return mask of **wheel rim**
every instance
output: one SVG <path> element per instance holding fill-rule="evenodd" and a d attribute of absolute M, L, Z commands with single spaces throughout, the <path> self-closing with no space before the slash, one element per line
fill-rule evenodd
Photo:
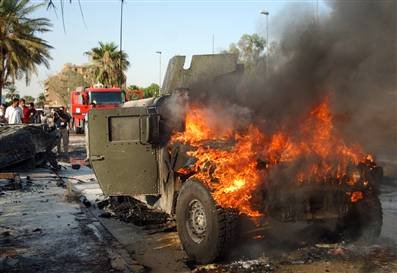
<path fill-rule="evenodd" d="M 187 218 L 186 225 L 188 233 L 191 238 L 195 243 L 199 243 L 205 238 L 207 231 L 207 218 L 205 212 L 204 207 L 200 201 L 196 199 L 190 201 L 189 205 Z"/>

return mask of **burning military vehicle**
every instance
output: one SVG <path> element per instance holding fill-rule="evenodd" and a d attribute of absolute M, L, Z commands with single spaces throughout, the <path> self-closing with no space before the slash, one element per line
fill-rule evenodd
<path fill-rule="evenodd" d="M 218 101 L 212 102 L 193 95 L 207 86 L 216 86 L 240 77 L 243 70 L 235 55 L 222 54 L 216 55 L 193 56 L 190 69 L 183 69 L 184 57 L 178 56 L 170 60 L 161 96 L 157 98 L 128 102 L 122 108 L 108 109 L 92 109 L 89 114 L 89 157 L 103 192 L 109 196 L 134 196 L 175 216 L 180 240 L 188 255 L 200 263 L 208 263 L 225 254 L 231 244 L 239 235 L 239 224 L 242 218 L 249 219 L 254 229 L 271 221 L 292 223 L 301 222 L 329 226 L 331 230 L 347 240 L 360 238 L 371 239 L 379 236 L 382 224 L 382 211 L 378 195 L 378 187 L 383 175 L 382 169 L 376 165 L 372 155 L 365 153 L 358 144 L 345 141 L 335 126 L 335 118 L 330 107 L 331 94 L 325 96 L 315 104 L 311 105 L 291 122 L 287 119 L 275 129 L 269 130 L 265 119 L 258 116 L 245 117 L 244 111 L 232 111 L 223 109 L 235 106 Z"/>

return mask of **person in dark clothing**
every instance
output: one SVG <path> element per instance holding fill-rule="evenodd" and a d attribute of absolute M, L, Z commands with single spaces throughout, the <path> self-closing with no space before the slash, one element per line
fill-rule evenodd
<path fill-rule="evenodd" d="M 28 123 L 39 123 L 37 116 L 37 112 L 34 106 L 34 104 L 32 101 L 29 105 L 29 111 L 27 115 L 28 115 Z"/>
<path fill-rule="evenodd" d="M 23 98 L 19 100 L 19 107 L 21 108 L 22 112 L 22 123 L 29 123 L 29 114 L 30 110 L 29 109 L 26 105 L 26 103 L 25 98 L 24 100 Z"/>
<path fill-rule="evenodd" d="M 57 147 L 57 151 L 59 156 L 64 155 L 67 159 L 68 157 L 69 135 L 69 123 L 71 118 L 70 115 L 66 112 L 64 107 L 63 106 L 59 108 L 59 110 L 55 112 L 54 117 L 54 121 L 57 129 L 59 133 L 59 139 Z M 62 145 L 63 149 L 61 153 L 61 143 L 62 141 Z"/>

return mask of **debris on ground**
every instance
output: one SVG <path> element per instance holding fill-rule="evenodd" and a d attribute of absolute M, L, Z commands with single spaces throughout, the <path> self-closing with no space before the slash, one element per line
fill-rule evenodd
<path fill-rule="evenodd" d="M 91 216 L 87 209 L 77 203 L 64 202 L 63 197 L 66 189 L 56 186 L 55 180 L 44 178 L 50 175 L 47 170 L 42 170 L 43 173 L 35 172 L 30 175 L 29 179 L 21 174 L 22 188 L 18 190 L 7 190 L 0 200 L 0 272 L 95 272 L 99 273 L 118 272 L 143 272 L 142 267 L 126 254 L 120 258 L 120 253 L 123 249 L 105 229 L 99 230 L 99 236 L 89 227 L 98 223 L 95 218 Z M 119 271 L 116 266 L 122 264 L 128 265 L 128 270 Z M 108 252 L 112 250 L 112 256 Z"/>
<path fill-rule="evenodd" d="M 129 222 L 139 226 L 155 225 L 156 228 L 160 228 L 167 223 L 171 221 L 169 215 L 159 210 L 150 208 L 144 203 L 138 200 L 131 197 L 127 197 L 119 198 L 115 197 L 111 197 L 97 203 L 98 208 L 102 209 L 106 212 L 110 213 L 111 216 L 122 221 Z"/>
<path fill-rule="evenodd" d="M 82 195 L 79 199 L 81 203 L 85 205 L 87 208 L 90 207 L 91 207 L 91 203 L 86 197 Z"/>
<path fill-rule="evenodd" d="M 0 173 L 0 191 L 13 190 L 17 190 L 22 188 L 20 175 L 16 173 Z"/>
<path fill-rule="evenodd" d="M 274 272 L 276 268 L 267 258 L 260 258 L 260 259 L 240 261 L 235 261 L 231 263 L 227 264 L 211 264 L 207 265 L 199 266 L 191 272 L 196 273 L 231 273 L 252 272 L 261 273 Z"/>
<path fill-rule="evenodd" d="M 35 192 L 42 193 L 42 190 L 46 188 L 48 186 L 39 185 L 34 183 L 34 179 L 33 179 L 29 176 L 22 176 L 21 177 L 19 173 L 0 173 L 0 196 L 10 194 L 9 190 L 10 191 Z"/>
<path fill-rule="evenodd" d="M 337 269 L 339 265 L 343 266 L 348 264 L 359 269 L 358 271 L 350 270 L 345 272 L 375 272 L 389 273 L 396 272 L 397 268 L 397 259 L 395 247 L 381 246 L 378 245 L 362 246 L 354 244 L 342 247 L 336 243 L 334 246 L 310 246 L 301 248 L 283 253 L 277 252 L 277 254 L 273 253 L 268 256 L 262 256 L 256 259 L 233 261 L 229 263 L 224 263 L 193 266 L 193 273 L 249 273 L 280 272 L 325 272 L 341 272 Z M 373 268 L 369 271 L 365 268 Z"/>

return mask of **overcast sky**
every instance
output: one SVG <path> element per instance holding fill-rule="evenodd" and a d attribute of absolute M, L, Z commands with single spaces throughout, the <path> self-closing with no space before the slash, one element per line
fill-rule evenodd
<path fill-rule="evenodd" d="M 128 54 L 131 65 L 127 73 L 127 85 L 135 84 L 141 86 L 146 86 L 153 82 L 158 83 L 159 75 L 159 56 L 155 51 L 162 51 L 162 71 L 164 76 L 168 61 L 173 55 L 187 55 L 189 61 L 193 54 L 212 54 L 212 37 L 215 36 L 215 52 L 226 49 L 230 43 L 238 41 L 242 34 L 247 33 L 251 34 L 255 32 L 265 35 L 265 17 L 259 13 L 265 9 L 269 11 L 269 35 L 270 40 L 277 38 L 276 27 L 284 6 L 292 3 L 312 6 L 313 15 L 316 11 L 316 0 L 310 1 L 253 1 L 247 0 L 233 1 L 211 0 L 178 0 L 170 1 L 140 0 L 124 0 L 123 48 Z M 23 80 L 17 83 L 17 88 L 21 95 L 29 95 L 36 96 L 43 91 L 43 82 L 49 76 L 58 72 L 65 63 L 82 64 L 88 62 L 88 58 L 83 53 L 98 45 L 98 41 L 119 43 L 120 11 L 120 0 L 80 0 L 84 14 L 85 26 L 81 15 L 77 0 L 73 0 L 71 5 L 65 0 L 64 17 L 66 30 L 64 32 L 59 1 L 57 1 L 57 10 L 48 10 L 44 8 L 34 13 L 33 17 L 46 17 L 50 19 L 53 25 L 52 32 L 45 33 L 43 37 L 55 48 L 50 52 L 53 58 L 50 62 L 50 68 L 40 67 L 38 75 L 33 77 L 28 87 Z M 44 0 L 36 0 L 33 2 L 44 2 Z"/>

